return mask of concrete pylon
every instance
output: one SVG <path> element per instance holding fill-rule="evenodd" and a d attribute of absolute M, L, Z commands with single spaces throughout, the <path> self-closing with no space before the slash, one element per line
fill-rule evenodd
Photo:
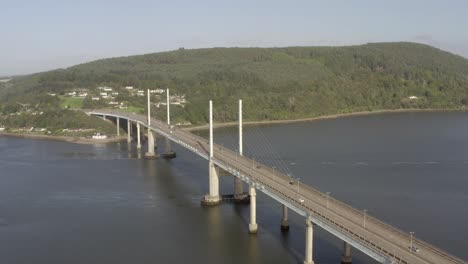
<path fill-rule="evenodd" d="M 127 120 L 127 142 L 130 143 L 131 141 L 131 128 L 132 130 L 131 121 L 129 120 Z"/>
<path fill-rule="evenodd" d="M 147 141 L 148 145 L 148 149 L 144 156 L 146 160 L 147 159 L 155 159 L 156 157 L 154 150 L 155 146 L 155 141 L 153 133 L 150 128 L 148 128 Z"/>
<path fill-rule="evenodd" d="M 234 176 L 234 201 L 238 203 L 245 203 L 249 201 L 249 197 L 247 193 L 244 192 L 243 187 L 243 183 L 241 179 L 237 177 Z M 239 155 L 242 156 L 243 154 L 243 140 L 242 119 L 242 100 L 239 100 Z"/>
<path fill-rule="evenodd" d="M 150 127 L 151 123 L 151 118 L 150 111 L 151 113 L 150 102 L 150 92 L 148 88 L 147 93 L 147 125 L 148 123 L 147 137 L 148 149 L 144 156 L 145 159 L 155 159 L 156 157 L 154 150 L 155 148 L 155 139 Z"/>
<path fill-rule="evenodd" d="M 253 185 L 249 185 L 250 205 L 250 214 L 249 233 L 252 234 L 256 234 L 258 231 L 258 226 L 256 222 L 256 191 Z"/>
<path fill-rule="evenodd" d="M 352 263 L 351 250 L 351 245 L 346 242 L 344 242 L 344 250 L 341 262 L 343 264 L 350 264 Z"/>
<path fill-rule="evenodd" d="M 306 219 L 306 227 L 305 246 L 305 258 L 303 263 L 306 264 L 314 264 L 313 257 L 313 226 L 312 222 L 308 219 Z"/>
<path fill-rule="evenodd" d="M 166 137 L 165 141 L 166 143 L 165 149 L 165 153 L 161 156 L 166 159 L 171 159 L 176 157 L 176 153 L 172 151 L 171 143 L 170 139 Z M 169 127 L 171 131 L 170 131 L 172 134 L 173 130 L 173 129 L 170 124 L 170 98 L 169 89 L 166 89 L 166 95 L 167 115 L 167 124 Z"/>
<path fill-rule="evenodd" d="M 210 206 L 217 205 L 221 202 L 221 198 L 219 194 L 219 176 L 218 169 L 215 165 L 212 160 L 214 156 L 213 147 L 213 119 L 212 102 L 210 99 L 209 104 L 209 131 L 210 137 L 209 141 L 210 145 L 210 150 L 209 173 L 209 194 L 204 196 L 201 202 L 202 205 L 206 205 Z"/>
<path fill-rule="evenodd" d="M 282 217 L 281 226 L 281 230 L 285 231 L 289 230 L 288 213 L 288 207 L 286 205 L 282 205 Z"/>
<path fill-rule="evenodd" d="M 141 135 L 140 128 L 140 124 L 141 123 L 137 122 L 137 149 L 141 149 Z"/>

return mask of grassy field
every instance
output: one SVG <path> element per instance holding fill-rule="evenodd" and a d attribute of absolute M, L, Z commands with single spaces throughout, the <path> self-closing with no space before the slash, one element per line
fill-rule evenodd
<path fill-rule="evenodd" d="M 64 108 L 77 109 L 82 107 L 84 98 L 68 97 L 63 96 L 59 96 L 59 97 L 61 100 L 61 108 Z"/>
<path fill-rule="evenodd" d="M 135 113 L 143 113 L 144 109 L 145 108 L 131 106 L 127 106 L 129 107 L 125 109 L 120 109 L 120 110 L 132 113 L 134 112 Z"/>

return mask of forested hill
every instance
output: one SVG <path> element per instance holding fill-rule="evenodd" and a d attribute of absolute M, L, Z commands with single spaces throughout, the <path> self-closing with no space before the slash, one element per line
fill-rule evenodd
<path fill-rule="evenodd" d="M 236 99 L 243 99 L 246 118 L 252 120 L 287 119 L 366 110 L 412 108 L 462 108 L 468 104 L 468 59 L 426 45 L 411 43 L 376 43 L 356 46 L 340 47 L 239 48 L 181 49 L 175 51 L 100 60 L 64 69 L 41 73 L 14 79 L 9 87 L 0 89 L 0 101 L 4 108 L 10 109 L 13 102 L 30 103 L 37 106 L 53 107 L 59 104 L 57 100 L 49 100 L 46 93 L 62 94 L 78 89 L 88 89 L 90 97 L 97 92 L 98 85 L 112 87 L 121 93 L 117 99 L 131 107 L 144 106 L 144 97 L 133 98 L 125 92 L 124 86 L 132 86 L 140 90 L 162 88 L 170 88 L 174 94 L 185 95 L 188 102 L 184 107 L 175 107 L 176 119 L 199 123 L 206 121 L 208 99 L 214 100 L 216 119 L 220 121 L 236 120 Z M 83 107 L 109 107 L 102 101 L 98 104 L 86 97 Z"/>

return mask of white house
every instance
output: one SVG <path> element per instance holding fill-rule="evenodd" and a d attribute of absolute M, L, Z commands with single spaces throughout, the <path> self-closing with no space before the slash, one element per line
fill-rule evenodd
<path fill-rule="evenodd" d="M 125 89 L 128 90 L 133 90 L 133 86 L 126 86 Z"/>
<path fill-rule="evenodd" d="M 107 137 L 107 135 L 99 133 L 98 131 L 97 133 L 96 133 L 91 137 L 94 139 L 106 139 Z"/>
<path fill-rule="evenodd" d="M 415 96 L 411 96 L 407 97 L 411 100 L 415 100 L 420 98 L 416 96 Z"/>
<path fill-rule="evenodd" d="M 91 99 L 94 101 L 99 101 L 100 99 L 100 97 L 92 97 Z"/>
<path fill-rule="evenodd" d="M 165 90 L 161 89 L 153 89 L 155 90 L 150 90 L 150 93 L 154 93 L 161 94 L 165 92 Z"/>

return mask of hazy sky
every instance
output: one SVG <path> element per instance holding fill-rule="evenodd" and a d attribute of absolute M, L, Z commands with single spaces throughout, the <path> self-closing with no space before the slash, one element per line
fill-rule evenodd
<path fill-rule="evenodd" d="M 468 57 L 468 0 L 359 0 L 296 1 L 256 0 L 214 1 L 193 0 L 189 1 L 175 0 L 162 1 L 152 0 L 103 1 L 97 0 L 0 0 L 0 75 L 21 74 L 66 67 L 101 58 L 147 53 L 185 48 L 249 46 L 269 47 L 323 45 L 344 45 L 386 41 L 411 41 L 425 43 Z"/>

